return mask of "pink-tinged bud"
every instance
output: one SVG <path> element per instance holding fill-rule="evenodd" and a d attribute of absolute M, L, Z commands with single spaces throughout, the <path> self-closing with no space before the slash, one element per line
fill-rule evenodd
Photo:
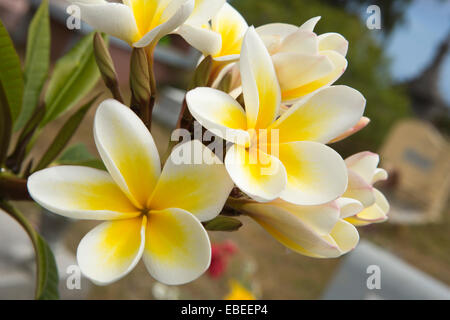
<path fill-rule="evenodd" d="M 370 119 L 366 117 L 361 117 L 361 118 L 357 124 L 350 129 L 345 132 L 336 138 L 330 141 L 329 143 L 335 143 L 340 141 L 358 132 L 364 128 L 370 123 Z"/>

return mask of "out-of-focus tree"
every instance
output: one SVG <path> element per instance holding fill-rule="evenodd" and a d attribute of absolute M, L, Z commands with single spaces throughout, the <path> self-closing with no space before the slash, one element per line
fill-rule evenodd
<path fill-rule="evenodd" d="M 243 15 L 250 25 L 258 26 L 269 23 L 280 22 L 300 25 L 309 18 L 316 16 L 322 16 L 315 30 L 318 35 L 327 32 L 337 32 L 343 35 L 349 42 L 349 51 L 347 57 L 349 65 L 345 73 L 336 84 L 343 84 L 353 87 L 363 93 L 367 100 L 366 114 L 372 121 L 367 128 L 340 143 L 334 145 L 344 156 L 365 149 L 377 150 L 393 124 L 400 119 L 410 115 L 410 102 L 405 90 L 402 86 L 394 85 L 389 69 L 389 60 L 384 53 L 383 43 L 379 38 L 379 31 L 372 31 L 366 27 L 364 19 L 357 15 L 356 11 L 322 0 L 313 1 L 285 0 L 239 0 L 231 2 Z"/>

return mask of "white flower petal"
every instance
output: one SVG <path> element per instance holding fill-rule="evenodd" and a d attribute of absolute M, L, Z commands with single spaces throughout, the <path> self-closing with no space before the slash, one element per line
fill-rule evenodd
<path fill-rule="evenodd" d="M 219 90 L 208 88 L 197 88 L 188 92 L 186 96 L 186 100 L 189 110 L 195 119 L 203 126 L 218 136 L 231 142 L 246 145 L 250 142 L 250 137 L 247 131 L 246 117 L 245 112 L 238 102 L 229 95 Z"/>
<path fill-rule="evenodd" d="M 255 148 L 250 148 L 251 151 L 234 144 L 227 152 L 225 159 L 225 165 L 231 177 L 237 186 L 244 192 L 257 201 L 269 201 L 277 199 L 286 186 L 287 179 L 286 175 L 286 171 L 282 163 L 275 157 L 269 155 Z"/>
<path fill-rule="evenodd" d="M 83 274 L 95 283 L 99 285 L 106 285 L 116 281 L 128 274 L 137 264 L 141 258 L 144 250 L 145 240 L 145 231 L 147 223 L 146 216 L 131 219 L 107 222 L 102 223 L 88 233 L 81 241 L 78 247 L 77 254 L 77 261 Z"/>
<path fill-rule="evenodd" d="M 28 179 L 28 190 L 32 198 L 43 207 L 53 212 L 66 217 L 78 219 L 106 220 L 131 218 L 139 215 L 138 209 L 132 204 L 122 192 L 107 172 L 100 170 L 86 167 L 72 166 L 59 166 L 45 169 L 32 174 Z"/>
<path fill-rule="evenodd" d="M 182 144 L 175 148 L 165 165 L 162 173 L 151 199 L 149 206 L 153 210 L 162 210 L 168 208 L 179 208 L 188 211 L 201 221 L 207 221 L 216 217 L 222 209 L 234 185 L 222 163 L 213 152 L 197 140 Z M 181 163 L 178 158 L 181 153 L 191 155 L 188 159 L 189 163 Z M 200 157 L 199 161 L 195 161 L 198 156 Z"/>
<path fill-rule="evenodd" d="M 364 207 L 360 201 L 354 199 L 342 197 L 336 200 L 336 204 L 337 204 L 340 210 L 340 218 L 343 219 L 356 215 L 364 209 Z"/>
<path fill-rule="evenodd" d="M 324 77 L 334 70 L 334 66 L 330 60 L 326 56 L 318 55 L 310 55 L 294 52 L 281 52 L 283 53 L 278 53 L 272 56 L 280 86 L 282 91 L 294 90 L 299 87 L 304 86 L 312 82 Z"/>
<path fill-rule="evenodd" d="M 80 7 L 80 14 L 82 19 L 93 28 L 123 40 L 130 44 L 139 37 L 138 29 L 132 11 L 128 6 L 119 3 L 97 2 L 88 4 L 87 1 L 82 3 L 78 1 L 73 3 Z"/>
<path fill-rule="evenodd" d="M 266 48 L 253 27 L 250 27 L 245 35 L 241 54 L 240 65 L 242 84 L 247 116 L 247 124 L 248 128 L 265 128 L 272 123 L 278 115 L 281 101 L 281 94 L 275 70 L 270 56 Z"/>
<path fill-rule="evenodd" d="M 182 4 L 178 6 L 170 6 L 170 4 L 163 14 L 162 21 L 165 21 L 155 27 L 148 32 L 138 41 L 133 44 L 134 47 L 146 47 L 152 43 L 157 41 L 164 36 L 172 32 L 184 23 L 189 17 L 193 11 L 194 7 L 195 0 L 184 0 L 176 2 L 182 2 Z M 168 15 L 167 11 L 171 11 L 176 10 L 170 17 L 164 17 L 164 15 Z"/>
<path fill-rule="evenodd" d="M 211 20 L 219 11 L 226 2 L 226 0 L 195 0 L 195 7 L 191 15 L 185 23 L 194 26 L 201 26 Z"/>
<path fill-rule="evenodd" d="M 342 255 L 354 249 L 357 245 L 359 241 L 359 234 L 357 230 L 353 225 L 348 222 L 344 220 L 339 220 L 333 229 L 330 234 L 333 239 L 336 243 Z"/>
<path fill-rule="evenodd" d="M 263 41 L 266 47 L 271 54 L 277 52 L 278 52 L 280 46 L 284 38 L 285 38 L 291 34 L 295 33 L 298 29 L 298 27 L 294 25 L 281 23 L 273 23 L 269 24 L 266 24 L 255 29 Z"/>
<path fill-rule="evenodd" d="M 314 141 L 326 143 L 350 129 L 359 121 L 364 111 L 366 102 L 365 98 L 355 89 L 345 86 L 332 86 L 319 91 L 308 99 L 304 100 L 288 109 L 270 128 L 275 129 L 279 129 L 279 136 L 280 142 L 305 141 Z"/>
<path fill-rule="evenodd" d="M 288 182 L 285 190 L 281 193 L 280 198 L 289 202 L 300 205 L 317 205 L 326 203 L 335 200 L 345 192 L 347 185 L 347 171 L 343 160 L 338 153 L 329 147 L 320 143 L 304 141 L 280 144 L 278 157 L 286 169 Z"/>
<path fill-rule="evenodd" d="M 351 169 L 348 169 L 348 177 L 349 177 L 347 189 L 343 196 L 347 198 L 351 198 L 360 201 L 364 207 L 371 206 L 375 201 L 375 197 L 373 191 L 373 187 L 362 178 L 361 176 Z"/>
<path fill-rule="evenodd" d="M 143 257 L 144 262 L 149 272 L 157 281 L 170 285 L 180 285 L 194 280 L 204 273 L 208 269 L 211 259 L 211 248 L 209 239 L 206 231 L 198 220 L 190 213 L 181 209 L 172 208 L 160 211 L 151 211 L 149 215 L 148 224 L 146 232 L 146 242 Z"/>
<path fill-rule="evenodd" d="M 352 170 L 364 179 L 367 184 L 371 184 L 375 174 L 375 172 L 379 163 L 379 155 L 368 151 L 364 152 L 360 152 L 345 159 L 345 162 L 348 168 Z"/>
<path fill-rule="evenodd" d="M 337 257 L 342 254 L 339 248 L 333 239 L 328 233 L 324 235 L 317 232 L 315 225 L 311 220 L 303 219 L 307 216 L 314 216 L 315 221 L 324 221 L 333 223 L 332 231 L 338 220 L 339 211 L 335 209 L 330 217 L 330 212 L 328 206 L 319 206 L 311 208 L 305 207 L 299 207 L 292 210 L 293 207 L 287 208 L 280 206 L 276 203 L 249 203 L 242 206 L 246 214 L 252 218 L 257 222 L 278 241 L 290 249 L 298 253 L 308 256 L 317 258 L 330 257 Z"/>
<path fill-rule="evenodd" d="M 221 49 L 222 44 L 222 40 L 220 34 L 208 29 L 185 24 L 177 29 L 176 33 L 182 37 L 193 47 L 202 52 L 204 56 L 213 55 L 217 54 Z"/>
<path fill-rule="evenodd" d="M 318 38 L 316 34 L 312 32 L 301 30 L 300 29 L 295 32 L 289 35 L 283 39 L 278 50 L 280 52 L 294 52 L 307 55 L 314 55 L 318 54 L 319 50 L 319 45 Z"/>
<path fill-rule="evenodd" d="M 302 25 L 298 28 L 301 30 L 313 32 L 316 25 L 319 21 L 322 18 L 319 16 L 315 17 L 314 17 L 308 20 Z"/>
<path fill-rule="evenodd" d="M 225 3 L 221 8 L 217 14 L 213 17 L 211 22 L 212 30 L 220 34 L 222 39 L 222 50 L 213 57 L 217 60 L 221 58 L 226 60 L 230 60 L 232 55 L 235 58 L 239 56 L 241 49 L 243 37 L 248 28 L 248 25 L 240 13 L 229 4 Z"/>
<path fill-rule="evenodd" d="M 94 136 L 98 151 L 110 174 L 122 190 L 136 206 L 141 207 L 146 204 L 153 190 L 161 171 L 160 160 L 156 146 L 150 133 L 143 123 L 131 109 L 115 100 L 110 100 L 103 101 L 97 110 L 94 122 Z"/>
<path fill-rule="evenodd" d="M 318 36 L 319 48 L 320 51 L 331 50 L 338 52 L 340 54 L 345 57 L 347 53 L 348 49 L 348 41 L 341 35 L 337 33 L 326 33 Z"/>

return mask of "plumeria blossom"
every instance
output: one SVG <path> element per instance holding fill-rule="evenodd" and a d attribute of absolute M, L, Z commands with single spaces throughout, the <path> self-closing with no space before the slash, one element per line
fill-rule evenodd
<path fill-rule="evenodd" d="M 355 226 L 364 226 L 373 223 L 383 222 L 387 220 L 387 215 L 390 206 L 387 200 L 379 190 L 372 185 L 381 180 L 386 180 L 388 176 L 387 172 L 381 168 L 377 168 L 379 161 L 379 156 L 371 152 L 361 152 L 350 157 L 345 160 L 349 175 L 349 182 L 348 187 L 342 198 L 338 199 L 340 206 L 344 207 L 341 211 L 341 217 L 344 218 Z"/>
<path fill-rule="evenodd" d="M 71 218 L 79 219 L 106 220 L 91 231 L 82 239 L 77 251 L 77 260 L 83 274 L 99 285 L 104 285 L 116 281 L 129 273 L 142 258 L 150 274 L 157 280 L 166 284 L 181 284 L 194 280 L 209 268 L 211 256 L 211 248 L 208 236 L 200 221 L 210 220 L 219 214 L 233 185 L 222 164 L 177 165 L 169 158 L 161 172 L 160 159 L 153 138 L 141 120 L 127 107 L 114 100 L 106 100 L 97 109 L 94 126 L 94 135 L 97 148 L 108 172 L 80 166 L 61 166 L 48 168 L 31 175 L 28 181 L 28 191 L 35 201 L 52 212 Z M 199 144 L 204 152 L 214 157 L 211 151 L 197 141 L 183 144 L 173 152 L 185 152 Z"/>
<path fill-rule="evenodd" d="M 177 31 L 187 42 L 200 51 L 206 56 L 211 55 L 215 60 L 224 62 L 237 60 L 239 57 L 243 38 L 248 28 L 248 25 L 240 13 L 229 4 L 223 1 L 213 1 L 208 2 L 204 0 L 205 6 L 210 6 L 210 13 L 222 2 L 222 5 L 216 15 L 213 16 L 210 24 L 201 19 L 196 19 L 188 22 Z"/>
<path fill-rule="evenodd" d="M 336 201 L 321 205 L 313 206 L 305 206 L 295 205 L 278 199 L 268 203 L 261 203 L 253 201 L 248 201 L 236 202 L 235 207 L 243 211 L 260 225 L 277 240 L 285 246 L 293 251 L 310 257 L 319 258 L 331 258 L 338 257 L 346 253 L 355 248 L 359 240 L 359 234 L 355 227 L 350 223 L 341 218 L 340 213 L 340 209 Z"/>
<path fill-rule="evenodd" d="M 244 192 L 257 201 L 269 201 L 279 198 L 292 203 L 303 205 L 316 205 L 333 201 L 343 194 L 347 186 L 347 171 L 343 159 L 332 149 L 324 144 L 344 133 L 358 122 L 364 112 L 365 99 L 357 90 L 344 86 L 328 87 L 295 105 L 279 117 L 281 98 L 280 89 L 269 53 L 253 27 L 250 27 L 245 35 L 239 64 L 241 72 L 245 109 L 229 95 L 221 91 L 209 88 L 197 88 L 187 93 L 186 100 L 190 111 L 196 120 L 206 128 L 222 138 L 235 144 L 228 150 L 224 162 L 229 174 L 237 186 Z M 256 154 L 257 161 L 251 161 L 252 155 Z"/>
<path fill-rule="evenodd" d="M 68 0 L 72 3 L 80 7 L 82 19 L 93 28 L 125 41 L 131 46 L 138 47 L 146 47 L 152 43 L 156 43 L 162 37 L 172 32 L 185 22 L 190 16 L 194 9 L 195 0 L 123 0 L 122 3 L 115 3 L 102 0 Z"/>
<path fill-rule="evenodd" d="M 262 38 L 272 57 L 280 85 L 281 89 L 283 102 L 294 102 L 309 95 L 321 88 L 332 85 L 344 72 L 347 67 L 347 61 L 345 57 L 348 49 L 348 42 L 343 36 L 337 33 L 328 33 L 317 36 L 313 31 L 316 24 L 319 21 L 320 17 L 309 19 L 306 23 L 299 27 L 293 25 L 278 23 L 268 24 L 257 28 L 257 32 Z"/>

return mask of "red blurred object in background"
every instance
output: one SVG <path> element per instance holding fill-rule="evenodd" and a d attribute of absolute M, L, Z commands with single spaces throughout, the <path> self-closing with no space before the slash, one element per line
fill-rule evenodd
<path fill-rule="evenodd" d="M 230 240 L 226 240 L 226 241 L 212 245 L 212 250 L 211 263 L 208 272 L 209 276 L 213 278 L 219 278 L 226 270 L 230 257 L 235 254 L 238 250 L 237 246 Z"/>

